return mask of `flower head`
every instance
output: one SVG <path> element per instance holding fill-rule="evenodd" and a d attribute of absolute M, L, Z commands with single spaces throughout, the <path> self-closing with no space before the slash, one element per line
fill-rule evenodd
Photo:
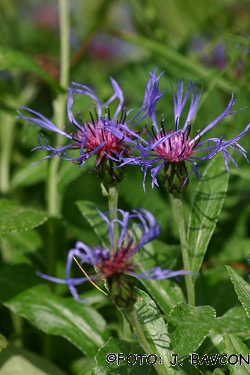
<path fill-rule="evenodd" d="M 123 142 L 110 132 L 105 131 L 104 125 L 101 119 L 102 111 L 112 102 L 118 99 L 118 105 L 113 118 L 114 120 L 118 113 L 122 111 L 123 99 L 123 95 L 119 86 L 115 80 L 111 78 L 111 82 L 114 90 L 114 94 L 109 99 L 106 103 L 102 104 L 94 92 L 89 87 L 75 83 L 70 89 L 68 98 L 67 107 L 68 116 L 70 123 L 76 127 L 76 132 L 69 134 L 58 128 L 49 120 L 39 113 L 31 109 L 23 107 L 26 110 L 36 116 L 32 117 L 28 117 L 21 114 L 17 117 L 29 121 L 33 124 L 40 126 L 40 127 L 60 134 L 71 140 L 71 143 L 57 148 L 51 147 L 42 133 L 43 143 L 39 135 L 38 141 L 39 146 L 32 150 L 40 149 L 52 152 L 42 160 L 47 159 L 56 155 L 65 160 L 70 160 L 82 166 L 89 157 L 96 155 L 97 157 L 95 168 L 96 169 L 104 157 L 108 157 L 121 152 L 129 153 L 128 147 Z M 74 116 L 72 108 L 74 101 L 74 96 L 76 93 L 93 98 L 95 105 L 95 116 L 90 112 L 90 121 L 83 121 L 79 115 L 78 121 Z M 78 156 L 73 156 L 68 153 L 69 150 L 75 150 L 76 148 L 79 152 Z"/>
<path fill-rule="evenodd" d="M 182 270 L 178 271 L 164 270 L 159 267 L 155 267 L 144 272 L 137 272 L 139 267 L 132 260 L 133 255 L 139 251 L 143 246 L 157 237 L 160 231 L 160 227 L 151 213 L 144 209 L 134 210 L 130 213 L 119 209 L 111 213 L 117 215 L 117 218 L 110 220 L 109 213 L 104 214 L 97 210 L 107 227 L 109 242 L 107 247 L 98 245 L 91 248 L 82 242 L 78 241 L 73 249 L 69 251 L 66 264 L 65 279 L 59 279 L 39 273 L 40 276 L 50 281 L 67 284 L 68 287 L 73 297 L 79 301 L 79 298 L 76 286 L 85 282 L 88 278 L 71 278 L 70 273 L 74 256 L 81 262 L 93 266 L 98 274 L 90 277 L 93 281 L 99 278 L 107 280 L 108 284 L 112 286 L 112 282 L 124 280 L 125 273 L 139 278 L 156 279 L 160 280 L 188 273 Z M 119 237 L 116 239 L 116 226 L 119 226 Z"/>
<path fill-rule="evenodd" d="M 85 164 L 86 160 L 91 156 L 96 155 L 95 170 L 100 165 L 102 161 L 107 159 L 115 161 L 123 155 L 130 156 L 130 149 L 128 145 L 125 141 L 129 141 L 129 145 L 137 143 L 132 138 L 133 132 L 131 132 L 127 125 L 134 126 L 150 113 L 153 114 L 156 100 L 164 93 L 158 93 L 157 82 L 160 77 L 156 78 L 154 71 L 147 83 L 142 105 L 138 112 L 127 121 L 127 116 L 132 110 L 126 111 L 124 107 L 124 99 L 122 90 L 116 81 L 112 78 L 110 78 L 113 89 L 113 95 L 102 105 L 98 97 L 92 89 L 87 86 L 76 83 L 73 83 L 70 89 L 67 104 L 67 110 L 69 122 L 76 127 L 76 131 L 70 134 L 60 129 L 49 120 L 41 114 L 31 109 L 24 107 L 23 108 L 34 116 L 28 117 L 21 114 L 16 118 L 20 118 L 47 130 L 60 134 L 69 139 L 71 142 L 60 147 L 55 148 L 51 146 L 44 135 L 38 137 L 39 146 L 33 149 L 32 151 L 40 149 L 45 150 L 51 153 L 41 160 L 51 158 L 56 155 L 65 160 L 69 160 L 81 166 Z M 75 117 L 73 110 L 74 98 L 77 93 L 85 97 L 90 97 L 94 102 L 94 115 L 90 112 L 90 121 L 84 121 L 78 113 L 78 118 Z M 110 131 L 107 121 L 111 121 L 114 125 L 119 123 L 120 128 L 117 136 L 114 129 Z M 115 101 L 119 101 L 112 117 L 108 106 Z M 78 156 L 68 152 L 71 150 L 78 150 Z M 136 136 L 140 138 L 138 132 L 135 132 Z M 121 132 L 123 125 L 125 130 Z"/>
<path fill-rule="evenodd" d="M 236 100 L 233 94 L 225 110 L 215 119 L 196 135 L 192 138 L 190 137 L 191 125 L 191 121 L 196 113 L 200 97 L 197 86 L 193 82 L 189 82 L 186 92 L 184 94 L 184 80 L 176 83 L 176 93 L 172 87 L 174 110 L 174 126 L 172 130 L 167 130 L 162 116 L 160 127 L 157 123 L 155 112 L 155 106 L 149 114 L 152 120 L 152 131 L 147 133 L 147 140 L 142 141 L 138 139 L 136 147 L 141 155 L 128 158 L 124 156 L 122 165 L 127 164 L 139 165 L 144 173 L 144 188 L 146 173 L 150 170 L 152 181 L 152 187 L 158 186 L 157 175 L 163 167 L 167 173 L 163 178 L 169 180 L 171 175 L 179 184 L 176 188 L 180 192 L 184 185 L 188 183 L 188 178 L 193 171 L 198 179 L 200 178 L 197 161 L 204 161 L 209 160 L 220 152 L 222 153 L 227 171 L 229 171 L 229 162 L 232 161 L 236 167 L 238 167 L 236 162 L 229 152 L 230 148 L 240 152 L 248 162 L 246 151 L 238 142 L 247 132 L 250 126 L 249 123 L 241 133 L 230 140 L 225 140 L 222 135 L 218 138 L 212 137 L 206 140 L 202 140 L 204 135 L 221 121 L 225 117 L 231 115 L 237 111 L 230 112 Z M 180 117 L 189 99 L 189 110 L 186 119 L 182 128 L 179 127 Z M 188 173 L 184 162 L 188 162 L 192 164 L 191 172 Z M 159 99 L 158 90 L 154 91 L 155 98 Z M 118 136 L 117 126 L 114 132 Z M 197 156 L 200 151 L 202 156 Z M 155 89 L 158 89 L 158 85 L 155 85 Z M 156 103 L 153 98 L 150 101 Z M 136 133 L 132 136 L 136 137 Z M 183 176 L 180 171 L 183 171 Z"/>

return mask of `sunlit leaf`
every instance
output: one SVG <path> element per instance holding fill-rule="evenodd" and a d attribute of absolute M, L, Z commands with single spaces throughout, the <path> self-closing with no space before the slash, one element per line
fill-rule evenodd
<path fill-rule="evenodd" d="M 0 360 L 1 375 L 8 375 L 12 374 L 19 375 L 26 375 L 30 374 L 35 375 L 66 375 L 66 373 L 47 360 L 42 357 L 27 350 L 21 348 L 17 348 L 12 346 L 9 346 L 1 353 Z"/>
<path fill-rule="evenodd" d="M 228 187 L 229 175 L 225 169 L 224 161 L 222 155 L 218 155 L 213 158 L 202 175 L 202 179 L 199 183 L 193 199 L 193 203 L 189 219 L 187 239 L 188 237 L 188 248 L 191 270 L 194 272 L 198 272 L 202 263 L 204 257 L 210 240 L 214 232 L 219 215 L 221 211 Z"/>
<path fill-rule="evenodd" d="M 31 229 L 41 225 L 45 222 L 48 218 L 46 213 L 32 208 L 28 208 L 20 206 L 9 200 L 1 199 L 0 202 L 0 234 L 8 233 L 13 232 L 17 232 Z"/>
<path fill-rule="evenodd" d="M 16 314 L 25 318 L 31 323 L 45 333 L 64 337 L 90 357 L 94 357 L 99 347 L 103 345 L 108 336 L 108 333 L 105 322 L 101 315 L 93 309 L 76 301 L 72 298 L 63 298 L 49 293 L 45 285 L 38 285 L 26 290 L 5 302 L 5 306 Z"/>
<path fill-rule="evenodd" d="M 250 318 L 250 285 L 241 277 L 231 268 L 231 267 L 227 266 L 226 267 L 230 275 L 230 277 L 235 289 L 235 291 L 239 299 L 249 318 Z"/>
<path fill-rule="evenodd" d="M 243 342 L 240 338 L 236 336 L 231 334 L 232 335 L 225 335 L 224 337 L 225 351 L 227 355 L 224 362 L 228 363 L 228 367 L 230 368 L 230 374 L 233 375 L 244 375 L 249 373 L 249 349 Z"/>
<path fill-rule="evenodd" d="M 180 322 L 180 325 L 170 325 L 169 330 L 170 335 L 174 353 L 178 353 L 178 360 L 183 360 L 183 359 L 196 351 L 205 339 L 209 333 L 210 329 L 201 327 L 198 322 L 212 319 L 215 317 L 215 313 L 213 309 L 208 306 L 202 307 L 192 308 L 187 305 L 181 303 L 175 306 L 173 310 L 169 313 L 168 317 L 173 319 L 174 317 L 175 322 Z M 196 316 L 196 326 L 195 324 L 191 327 L 185 327 L 181 325 L 181 322 L 190 320 L 190 317 L 193 322 Z M 185 310 L 184 305 L 186 308 Z"/>
<path fill-rule="evenodd" d="M 176 374 L 176 368 L 171 366 L 170 361 L 174 360 L 173 359 L 172 354 L 174 353 L 169 334 L 167 326 L 162 317 L 154 301 L 144 292 L 138 289 L 137 290 L 137 300 L 134 306 L 135 314 L 137 314 L 138 320 L 145 336 L 147 340 L 148 345 L 150 348 L 150 353 L 157 355 L 157 363 L 161 367 L 162 371 L 169 375 Z M 128 316 L 126 311 L 122 310 L 125 316 Z"/>
<path fill-rule="evenodd" d="M 108 237 L 108 229 L 106 224 L 98 213 L 96 208 L 97 208 L 96 204 L 94 202 L 84 201 L 77 201 L 76 204 L 80 211 L 83 216 L 88 222 L 99 239 L 101 244 L 105 247 L 109 244 Z M 108 211 L 107 207 L 106 210 L 98 206 L 98 210 L 99 209 L 103 212 Z"/>

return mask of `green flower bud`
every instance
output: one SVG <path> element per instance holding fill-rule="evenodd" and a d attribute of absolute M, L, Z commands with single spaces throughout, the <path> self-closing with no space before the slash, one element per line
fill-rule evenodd
<path fill-rule="evenodd" d="M 119 307 L 128 309 L 129 310 L 133 308 L 134 304 L 136 301 L 136 291 L 134 287 L 133 281 L 126 275 L 122 273 L 117 273 L 107 278 L 107 282 L 110 293 L 111 298 L 114 303 Z"/>
<path fill-rule="evenodd" d="M 102 159 L 96 170 L 99 178 L 105 183 L 109 185 L 110 186 L 114 186 L 118 184 L 124 179 L 125 173 L 125 167 L 116 167 L 120 164 L 108 158 L 102 158 Z"/>
<path fill-rule="evenodd" d="M 166 163 L 164 167 L 163 184 L 166 189 L 169 193 L 174 195 L 178 195 L 182 193 L 186 190 L 188 186 L 188 182 L 187 178 L 188 176 L 188 172 L 185 163 L 185 161 L 182 161 L 178 162 L 174 162 Z"/>

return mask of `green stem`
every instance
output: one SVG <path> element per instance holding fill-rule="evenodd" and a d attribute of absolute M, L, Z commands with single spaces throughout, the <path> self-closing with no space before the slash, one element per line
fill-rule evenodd
<path fill-rule="evenodd" d="M 179 231 L 180 239 L 184 269 L 188 271 L 191 271 L 188 253 L 188 247 L 185 227 L 183 211 L 182 200 L 181 194 L 180 196 L 173 196 L 172 194 L 173 199 L 174 209 Z M 185 277 L 186 286 L 187 290 L 188 302 L 191 306 L 195 304 L 195 293 L 194 286 L 193 277 L 194 276 L 186 274 Z"/>
<path fill-rule="evenodd" d="M 1 113 L 1 122 L 2 120 L 0 131 L 1 144 L 0 151 L 0 158 L 1 162 L 0 167 L 0 191 L 3 193 L 7 193 L 9 190 L 9 181 L 10 165 L 11 161 L 14 136 L 14 119 L 8 119 L 7 115 Z M 5 120 L 6 117 L 6 122 Z"/>
<path fill-rule="evenodd" d="M 109 198 L 108 202 L 109 210 L 109 211 L 113 211 L 110 214 L 110 218 L 113 219 L 117 218 L 117 212 L 116 212 L 118 205 L 118 197 L 119 189 L 118 184 L 117 186 L 111 187 L 109 187 L 109 192 L 108 190 Z"/>
<path fill-rule="evenodd" d="M 136 311 L 134 307 L 130 310 L 126 310 L 126 314 L 131 324 L 131 325 L 140 345 L 143 349 L 147 355 L 151 354 L 152 350 L 145 336 L 138 318 Z M 166 375 L 166 369 L 163 368 L 160 363 L 156 363 L 155 362 L 154 367 L 156 371 L 159 375 Z"/>
<path fill-rule="evenodd" d="M 67 94 L 66 90 L 68 86 L 69 78 L 70 39 L 70 23 L 69 0 L 58 0 L 60 25 L 60 86 L 65 89 L 65 93 L 59 94 L 53 103 L 55 123 L 59 129 L 62 129 L 65 124 Z M 59 157 L 53 157 L 50 162 L 49 167 L 47 185 L 47 200 L 48 212 L 50 216 L 57 216 L 60 214 L 62 197 L 61 198 L 57 188 L 58 180 L 58 175 L 60 163 Z M 49 270 L 49 274 L 55 274 L 56 258 L 56 252 L 55 235 L 53 229 L 53 222 L 48 229 L 49 231 L 49 246 L 50 250 L 47 259 L 47 266 Z M 53 346 L 52 337 L 46 335 L 43 344 L 44 344 L 43 348 L 44 354 L 46 358 L 53 358 Z M 62 137 L 57 133 L 55 147 L 59 147 L 62 142 Z"/>
<path fill-rule="evenodd" d="M 118 185 L 111 187 L 112 186 L 109 187 L 108 198 L 108 203 L 110 214 L 110 220 L 113 220 L 118 218 L 117 207 L 118 209 L 118 201 L 119 189 L 119 185 Z M 114 245 L 115 247 L 118 243 L 119 237 L 119 227 L 117 223 L 115 226 L 114 224 Z"/>
<path fill-rule="evenodd" d="M 62 129 L 65 124 L 67 94 L 66 90 L 68 86 L 69 78 L 69 68 L 70 46 L 70 41 L 69 0 L 58 0 L 60 21 L 60 48 L 61 46 L 60 59 L 61 64 L 60 67 L 60 85 L 65 89 L 65 93 L 59 94 L 53 104 L 54 108 L 55 123 L 59 129 Z M 48 211 L 51 216 L 57 216 L 60 212 L 60 199 L 57 187 L 58 179 L 58 172 L 60 163 L 60 159 L 57 157 L 53 157 L 50 163 L 49 170 L 48 186 L 47 189 L 47 197 Z M 60 134 L 57 134 L 56 143 L 56 147 L 59 147 L 62 141 L 62 138 Z"/>

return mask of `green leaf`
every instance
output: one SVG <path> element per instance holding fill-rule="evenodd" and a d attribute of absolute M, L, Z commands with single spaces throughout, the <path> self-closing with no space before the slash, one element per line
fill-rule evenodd
<path fill-rule="evenodd" d="M 37 230 L 31 229 L 33 230 L 24 231 L 16 233 L 9 233 L 3 234 L 1 238 L 2 248 L 2 256 L 6 263 L 11 264 L 24 264 L 22 263 L 33 265 L 31 253 L 35 253 L 38 249 L 42 247 L 42 239 L 39 234 Z"/>
<path fill-rule="evenodd" d="M 6 338 L 2 335 L 0 333 L 0 353 L 5 347 L 6 349 L 6 347 L 8 344 Z"/>
<path fill-rule="evenodd" d="M 184 359 L 193 353 L 198 349 L 205 339 L 209 333 L 209 330 L 195 330 L 182 327 L 175 327 L 170 325 L 169 328 L 170 335 L 173 345 L 173 351 L 178 354 L 178 362 L 183 362 Z"/>
<path fill-rule="evenodd" d="M 150 353 L 156 355 L 163 373 L 171 375 L 176 373 L 177 369 L 171 366 L 170 361 L 173 361 L 173 350 L 171 342 L 166 323 L 164 321 L 154 301 L 144 292 L 138 289 L 137 290 L 137 300 L 134 306 L 134 308 L 137 314 L 140 325 L 143 331 L 146 338 L 151 351 Z M 130 320 L 125 310 L 122 311 L 129 321 Z"/>
<path fill-rule="evenodd" d="M 76 204 L 84 218 L 86 219 L 99 239 L 100 243 L 103 247 L 109 247 L 109 244 L 108 229 L 106 224 L 98 213 L 96 208 L 97 208 L 95 203 L 94 202 L 86 201 L 77 201 Z M 100 206 L 97 207 L 104 212 L 109 210 L 106 208 L 100 208 Z"/>
<path fill-rule="evenodd" d="M 32 208 L 28 208 L 20 206 L 8 200 L 2 199 L 0 201 L 0 235 L 5 233 L 16 232 L 27 230 L 34 228 L 43 224 L 48 218 L 46 213 Z"/>
<path fill-rule="evenodd" d="M 0 371 L 1 375 L 32 375 L 66 375 L 66 373 L 60 369 L 50 362 L 39 356 L 29 351 L 20 348 L 16 348 L 12 346 L 8 346 L 1 354 L 0 359 Z"/>
<path fill-rule="evenodd" d="M 197 326 L 201 330 L 209 330 L 213 328 L 216 331 L 220 333 L 235 333 L 243 335 L 250 335 L 250 322 L 246 315 L 241 311 L 236 308 L 229 311 L 222 317 L 216 318 L 216 314 L 214 309 L 210 306 L 205 306 L 193 307 L 186 304 L 180 301 L 174 308 L 167 316 L 168 319 L 172 324 L 193 330 L 197 330 Z"/>
<path fill-rule="evenodd" d="M 223 316 L 218 318 L 216 323 L 215 324 L 215 328 L 219 325 L 221 330 L 222 330 L 226 333 L 231 333 L 235 334 L 240 335 L 243 337 L 249 338 L 250 336 L 250 321 L 244 309 L 240 306 L 235 306 L 226 312 Z"/>
<path fill-rule="evenodd" d="M 194 307 L 186 304 L 180 301 L 173 309 L 170 314 L 167 314 L 167 318 L 171 323 L 182 326 L 187 327 L 193 328 L 199 326 L 199 328 L 211 328 L 214 323 L 216 319 L 215 318 L 216 314 L 214 309 L 210 306 L 202 306 Z"/>
<path fill-rule="evenodd" d="M 182 360 L 197 350 L 209 333 L 210 329 L 204 328 L 200 324 L 201 320 L 202 322 L 215 317 L 215 312 L 212 308 L 208 306 L 198 307 L 193 308 L 183 303 L 180 303 L 174 307 L 168 316 L 169 319 L 176 322 L 180 322 L 180 325 L 169 325 L 169 333 L 170 335 L 174 353 L 178 353 L 178 360 Z M 197 322 L 191 327 L 185 327 L 181 325 L 181 322 L 185 321 L 190 321 L 190 319 Z"/>
<path fill-rule="evenodd" d="M 235 291 L 240 301 L 248 316 L 249 318 L 250 316 L 250 285 L 241 277 L 229 266 L 226 266 L 227 269 L 230 275 L 230 278 L 234 286 Z"/>
<path fill-rule="evenodd" d="M 25 318 L 32 324 L 47 334 L 57 335 L 65 338 L 89 356 L 93 358 L 99 348 L 103 345 L 108 336 L 108 332 L 106 328 L 106 324 L 102 316 L 93 309 L 78 302 L 71 298 L 66 299 L 49 293 L 45 285 L 38 285 L 22 292 L 6 302 L 4 305 L 16 314 Z"/>
<path fill-rule="evenodd" d="M 224 372 L 223 372 L 218 368 L 213 371 L 213 375 L 224 375 Z"/>
<path fill-rule="evenodd" d="M 204 257 L 210 240 L 215 229 L 216 225 L 227 191 L 229 178 L 229 174 L 225 169 L 224 161 L 222 155 L 218 155 L 212 159 L 202 176 L 202 182 L 200 181 L 194 196 L 193 203 L 189 219 L 188 232 L 187 236 L 188 240 L 188 248 L 191 271 L 198 272 L 202 263 Z"/>
<path fill-rule="evenodd" d="M 19 69 L 27 72 L 31 72 L 39 75 L 58 93 L 63 92 L 63 90 L 57 82 L 39 66 L 34 60 L 24 53 L 20 51 L 14 50 L 8 47 L 0 46 L 0 70 Z"/>
<path fill-rule="evenodd" d="M 249 362 L 249 349 L 243 342 L 240 338 L 236 336 L 231 334 L 232 335 L 228 335 L 224 336 L 224 340 L 225 350 L 227 354 L 227 359 L 226 357 L 225 361 L 229 362 L 228 366 L 230 370 L 230 374 L 233 375 L 242 375 L 249 374 L 249 364 L 245 363 L 244 359 L 240 359 L 240 354 L 245 360 Z"/>
<path fill-rule="evenodd" d="M 2 238 L 9 241 L 14 249 L 16 248 L 16 254 L 19 250 L 19 252 L 34 253 L 37 249 L 42 247 L 42 239 L 37 230 L 30 230 L 28 231 L 24 231 L 16 233 L 10 233 L 4 234 L 3 233 Z"/>
<path fill-rule="evenodd" d="M 147 363 L 145 358 L 140 366 L 140 358 L 128 357 L 129 354 L 144 354 L 143 349 L 137 344 L 126 341 L 113 338 L 110 338 L 106 344 L 99 350 L 95 358 L 96 360 L 96 366 L 92 373 L 94 375 L 108 374 L 112 370 L 112 374 L 123 375 L 131 374 L 132 375 L 148 375 L 151 367 Z M 128 364 L 135 360 L 135 364 L 133 366 Z M 119 352 L 123 354 L 119 358 L 118 356 Z"/>

